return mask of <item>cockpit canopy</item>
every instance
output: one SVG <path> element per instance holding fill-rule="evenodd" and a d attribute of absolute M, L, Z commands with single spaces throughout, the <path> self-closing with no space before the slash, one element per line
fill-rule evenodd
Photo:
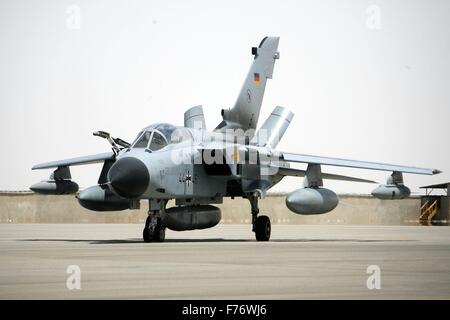
<path fill-rule="evenodd" d="M 180 128 L 170 124 L 163 123 L 160 123 L 149 126 L 140 132 L 135 140 L 132 144 L 132 148 L 146 148 L 152 151 L 156 151 L 161 149 L 165 147 L 169 144 L 181 142 L 186 134 L 191 136 L 189 131 L 184 128 Z M 181 135 L 182 139 L 178 139 Z"/>

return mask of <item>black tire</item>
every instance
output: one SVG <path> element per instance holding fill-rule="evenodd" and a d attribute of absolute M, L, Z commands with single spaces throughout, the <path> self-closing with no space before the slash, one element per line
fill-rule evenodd
<path fill-rule="evenodd" d="M 256 240 L 259 241 L 269 241 L 271 233 L 271 225 L 270 218 L 267 216 L 260 216 L 256 218 L 255 228 L 255 232 Z"/>
<path fill-rule="evenodd" d="M 148 228 L 144 228 L 143 231 L 143 241 L 146 242 L 151 242 L 153 239 L 152 235 L 149 229 Z"/>
<path fill-rule="evenodd" d="M 158 223 L 155 229 L 153 237 L 153 240 L 157 242 L 163 242 L 165 239 L 165 229 L 166 228 L 162 227 L 160 223 Z"/>
<path fill-rule="evenodd" d="M 145 226 L 143 230 L 143 241 L 146 242 L 151 242 L 153 238 L 153 236 L 148 228 L 151 220 L 150 216 L 148 216 L 146 220 Z"/>
<path fill-rule="evenodd" d="M 161 220 L 159 218 L 157 224 L 153 233 L 150 231 L 149 227 L 151 220 L 149 216 L 146 221 L 145 227 L 143 230 L 143 238 L 144 242 L 163 242 L 165 239 L 165 229 L 162 225 Z"/>

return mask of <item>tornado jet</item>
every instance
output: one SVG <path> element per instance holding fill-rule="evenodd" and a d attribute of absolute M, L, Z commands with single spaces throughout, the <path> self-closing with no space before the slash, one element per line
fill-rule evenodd
<path fill-rule="evenodd" d="M 97 131 L 92 134 L 107 140 L 112 149 L 108 152 L 33 165 L 32 169 L 54 169 L 49 179 L 37 183 L 30 187 L 35 193 L 58 195 L 75 193 L 80 205 L 92 211 L 114 211 L 139 209 L 142 202 L 148 202 L 148 214 L 143 231 L 143 242 L 164 242 L 166 228 L 177 231 L 211 228 L 221 221 L 221 211 L 216 205 L 222 203 L 224 198 L 245 198 L 250 202 L 247 214 L 251 214 L 251 226 L 257 241 L 269 241 L 271 233 L 271 223 L 268 216 L 260 214 L 258 202 L 274 186 L 287 176 L 303 177 L 303 187 L 288 194 L 285 200 L 287 208 L 296 214 L 305 215 L 324 214 L 333 210 L 340 203 L 336 193 L 324 187 L 323 181 L 328 179 L 364 183 L 376 183 L 370 180 L 322 172 L 322 165 L 386 171 L 388 175 L 386 184 L 379 185 L 371 194 L 380 199 L 403 199 L 410 196 L 410 189 L 404 184 L 403 174 L 435 175 L 441 171 L 433 169 L 301 154 L 277 150 L 277 146 L 294 118 L 294 113 L 283 106 L 276 106 L 262 125 L 258 126 L 259 116 L 267 81 L 272 78 L 275 62 L 281 57 L 278 49 L 279 37 L 265 37 L 258 46 L 251 49 L 252 59 L 250 68 L 233 107 L 221 110 L 222 121 L 208 131 L 202 106 L 195 106 L 184 112 L 184 126 L 162 123 L 156 123 L 140 130 L 133 142 L 129 143 L 104 131 Z M 70 166 L 104 163 L 96 184 L 79 192 L 77 183 L 72 180 Z M 297 162 L 306 165 L 306 170 L 290 167 Z"/>

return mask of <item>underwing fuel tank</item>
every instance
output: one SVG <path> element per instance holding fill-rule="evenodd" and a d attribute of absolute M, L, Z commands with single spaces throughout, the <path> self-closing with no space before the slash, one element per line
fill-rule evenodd
<path fill-rule="evenodd" d="M 379 199 L 385 200 L 404 199 L 409 197 L 411 192 L 409 188 L 402 184 L 394 184 L 392 185 L 381 185 L 375 189 L 371 192 L 372 196 L 373 196 Z"/>
<path fill-rule="evenodd" d="M 132 201 L 127 199 L 123 199 L 116 196 L 112 192 L 109 188 L 100 186 L 92 186 L 88 188 L 81 191 L 77 198 L 81 206 L 89 210 L 96 211 L 119 211 L 129 209 L 132 207 Z"/>
<path fill-rule="evenodd" d="M 305 215 L 323 214 L 328 212 L 332 210 L 337 206 L 339 201 L 337 195 L 332 191 L 328 189 L 324 188 L 304 188 L 293 191 L 286 198 L 286 205 L 289 209 L 295 213 Z"/>
<path fill-rule="evenodd" d="M 33 191 L 40 194 L 50 195 L 54 195 L 73 194 L 77 192 L 79 188 L 77 184 L 71 180 L 48 180 L 46 181 L 42 181 L 34 184 L 29 188 Z"/>
<path fill-rule="evenodd" d="M 221 219 L 221 212 L 219 208 L 211 205 L 199 205 L 195 206 L 179 206 L 166 209 L 163 221 L 163 224 L 168 228 L 175 231 L 179 231 L 200 229 L 204 229 L 213 227 L 219 223 Z"/>

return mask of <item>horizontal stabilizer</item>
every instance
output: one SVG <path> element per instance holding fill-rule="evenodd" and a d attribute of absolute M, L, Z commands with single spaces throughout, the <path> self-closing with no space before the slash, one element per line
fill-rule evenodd
<path fill-rule="evenodd" d="M 275 149 L 290 124 L 294 116 L 292 112 L 281 106 L 277 106 L 266 120 L 262 126 L 258 131 L 255 136 L 250 143 L 260 146 L 267 146 Z"/>

